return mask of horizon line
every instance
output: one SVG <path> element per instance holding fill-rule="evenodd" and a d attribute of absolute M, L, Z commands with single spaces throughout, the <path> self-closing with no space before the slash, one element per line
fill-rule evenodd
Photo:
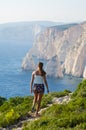
<path fill-rule="evenodd" d="M 14 21 L 4 22 L 0 23 L 0 25 L 7 24 L 18 23 L 22 22 L 20 23 L 25 23 L 23 22 L 27 23 L 30 22 L 28 23 L 33 22 L 50 22 L 63 24 L 74 23 L 81 23 L 86 21 L 86 20 L 79 21 L 81 20 L 73 21 L 65 21 L 67 22 L 63 21 L 64 22 L 60 21 L 62 22 L 58 21 L 48 20 L 27 20 L 29 21 L 25 20 L 24 21 L 22 20 L 20 21 Z"/>

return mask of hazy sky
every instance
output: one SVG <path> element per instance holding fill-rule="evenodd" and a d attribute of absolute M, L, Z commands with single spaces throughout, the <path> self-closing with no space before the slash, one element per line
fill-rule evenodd
<path fill-rule="evenodd" d="M 86 0 L 0 0 L 0 23 L 10 22 L 21 21 L 29 21 L 44 20 L 60 22 L 70 22 L 81 21 L 85 21 L 86 19 Z"/>

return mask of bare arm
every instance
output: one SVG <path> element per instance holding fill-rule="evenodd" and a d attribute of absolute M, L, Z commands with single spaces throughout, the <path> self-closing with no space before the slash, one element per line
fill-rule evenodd
<path fill-rule="evenodd" d="M 32 94 L 32 88 L 34 80 L 34 74 L 32 72 L 32 75 L 30 85 L 30 91 Z"/>
<path fill-rule="evenodd" d="M 46 85 L 47 91 L 49 93 L 48 83 L 47 82 L 46 76 L 47 75 L 43 76 L 45 85 Z"/>

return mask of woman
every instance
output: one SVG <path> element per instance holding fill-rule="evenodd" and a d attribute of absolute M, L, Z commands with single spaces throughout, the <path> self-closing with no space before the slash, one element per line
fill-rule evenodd
<path fill-rule="evenodd" d="M 34 111 L 35 105 L 37 102 L 36 115 L 37 116 L 39 116 L 38 112 L 39 112 L 41 102 L 44 92 L 44 83 L 45 83 L 47 90 L 48 94 L 49 93 L 48 84 L 46 78 L 46 73 L 43 69 L 43 63 L 41 62 L 39 62 L 38 67 L 32 74 L 32 76 L 30 84 L 30 89 L 31 93 L 34 92 L 34 97 L 32 109 L 32 113 Z"/>

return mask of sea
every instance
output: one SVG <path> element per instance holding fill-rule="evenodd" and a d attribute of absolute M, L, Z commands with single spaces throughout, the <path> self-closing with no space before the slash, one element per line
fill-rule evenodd
<path fill-rule="evenodd" d="M 0 41 L 0 97 L 4 97 L 8 99 L 8 98 L 12 97 L 21 96 L 23 97 L 24 96 L 34 95 L 30 93 L 30 85 L 31 75 L 32 71 L 26 71 L 22 70 L 21 66 L 23 58 L 24 58 L 26 54 L 32 46 L 32 44 L 31 42 L 19 41 L 21 42 L 11 41 Z M 66 75 L 65 74 L 64 78 L 60 78 L 48 77 L 47 78 L 48 83 L 50 92 L 57 92 L 64 91 L 65 89 L 69 90 L 73 92 L 77 87 L 77 86 L 82 80 L 82 78 L 71 77 Z M 45 94 L 46 92 L 46 87 L 45 89 Z"/>

